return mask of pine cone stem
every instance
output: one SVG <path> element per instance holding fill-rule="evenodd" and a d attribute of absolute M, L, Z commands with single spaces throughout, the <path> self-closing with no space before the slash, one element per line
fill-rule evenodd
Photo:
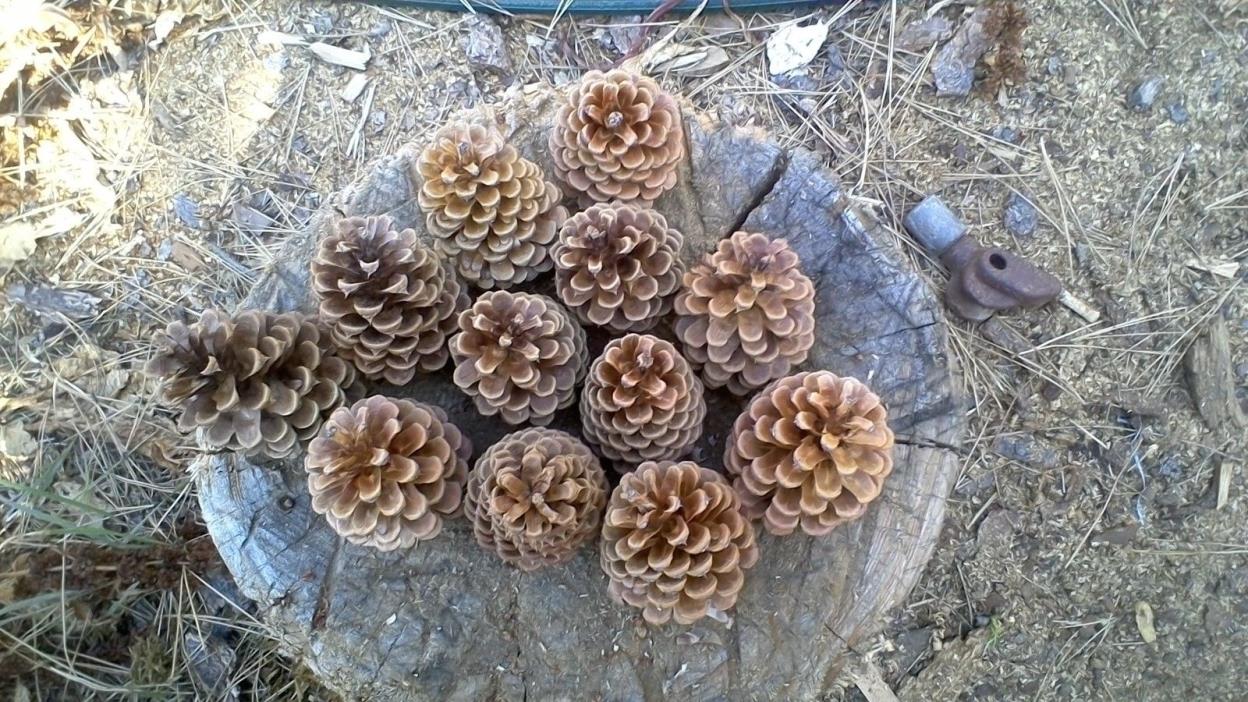
<path fill-rule="evenodd" d="M 540 295 L 495 291 L 482 294 L 472 306 L 461 314 L 458 321 L 460 332 L 451 340 L 450 351 L 455 363 L 454 382 L 473 399 L 478 411 L 487 416 L 498 415 L 512 425 L 528 422 L 538 425 L 548 424 L 557 410 L 571 405 L 575 398 L 575 386 L 583 378 L 588 361 L 585 333 L 562 306 L 550 298 Z"/>
<path fill-rule="evenodd" d="M 477 462 L 465 495 L 465 511 L 472 523 L 479 543 L 513 566 L 528 571 L 564 562 L 572 558 L 580 548 L 597 534 L 608 487 L 602 467 L 588 447 L 570 435 L 557 430 L 533 428 L 509 434 L 487 450 Z"/>
<path fill-rule="evenodd" d="M 685 360 L 671 343 L 653 336 L 632 334 L 609 342 L 601 356 L 592 364 L 580 402 L 584 436 L 597 446 L 603 455 L 628 467 L 650 460 L 672 460 L 687 454 L 702 434 L 706 410 L 703 387 Z"/>
<path fill-rule="evenodd" d="M 788 373 L 805 360 L 814 341 L 814 285 L 800 270 L 798 257 L 783 239 L 772 241 L 765 234 L 736 232 L 685 274 L 683 287 L 675 299 L 676 322 L 675 331 L 691 364 L 701 369 L 702 379 L 710 388 L 726 387 L 735 394 L 745 395 Z"/>
<path fill-rule="evenodd" d="M 413 547 L 417 542 L 432 539 L 440 532 L 444 519 L 458 513 L 472 445 L 440 408 L 407 400 L 373 396 L 336 411 L 310 446 L 305 463 L 314 512 L 325 515 L 332 528 L 351 542 L 385 551 Z"/>
<path fill-rule="evenodd" d="M 893 469 L 893 435 L 887 424 L 887 413 L 879 397 L 857 379 L 840 377 L 828 371 L 814 371 L 781 378 L 759 393 L 735 422 L 723 459 L 750 518 L 762 518 L 768 533 L 786 535 L 800 528 L 806 534 L 823 535 L 845 522 L 861 517 L 870 503 L 880 496 L 884 481 Z"/>
<path fill-rule="evenodd" d="M 427 218 L 428 229 L 435 238 L 435 249 L 455 261 L 456 269 L 465 279 L 484 289 L 510 286 L 528 281 L 553 267 L 548 251 L 568 213 L 559 203 L 563 195 L 556 184 L 545 180 L 540 168 L 517 152 L 493 126 L 460 121 L 449 124 L 438 131 L 428 147 L 421 154 L 415 167 L 422 184 L 417 199 Z"/>
<path fill-rule="evenodd" d="M 418 243 L 414 229 L 397 230 L 389 216 L 353 217 L 340 220 L 334 233 L 323 239 L 311 264 L 313 287 L 319 301 L 320 315 L 331 328 L 333 339 L 343 356 L 349 359 L 365 377 L 398 385 L 408 383 L 418 370 L 429 372 L 443 367 L 449 358 L 445 338 L 454 331 L 458 312 L 467 306 L 468 300 L 452 268 L 434 252 Z"/>
<path fill-rule="evenodd" d="M 645 621 L 658 625 L 673 620 L 681 624 L 691 624 L 706 616 L 722 616 L 733 607 L 744 584 L 744 571 L 755 565 L 758 555 L 753 527 L 741 512 L 738 496 L 720 474 L 690 462 L 646 462 L 624 477 L 611 494 L 604 518 L 600 553 L 603 570 L 609 576 L 609 591 L 617 601 L 641 609 Z"/>
<path fill-rule="evenodd" d="M 146 373 L 161 380 L 165 399 L 182 410 L 177 424 L 182 431 L 196 433 L 200 444 L 209 451 L 225 450 L 277 458 L 288 456 L 318 431 L 323 420 L 345 401 L 345 389 L 354 383 L 354 369 L 335 355 L 327 335 L 313 322 L 297 314 L 269 314 L 251 310 L 232 318 L 217 310 L 207 310 L 194 324 L 172 323 L 158 340 L 159 350 L 146 366 Z"/>
<path fill-rule="evenodd" d="M 677 102 L 651 79 L 621 70 L 606 72 L 588 71 L 560 108 L 549 141 L 552 157 L 561 178 L 590 201 L 603 202 L 614 200 L 650 203 L 677 184 L 677 168 L 685 155 L 683 126 Z"/>

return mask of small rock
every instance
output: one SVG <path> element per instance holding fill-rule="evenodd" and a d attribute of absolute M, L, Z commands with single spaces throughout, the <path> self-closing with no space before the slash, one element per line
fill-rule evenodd
<path fill-rule="evenodd" d="M 39 316 L 55 318 L 62 317 L 75 320 L 82 320 L 94 317 L 101 299 L 88 293 L 75 290 L 65 290 L 49 286 L 14 283 L 5 290 L 6 298 L 11 302 L 19 304 Z"/>
<path fill-rule="evenodd" d="M 1203 618 L 1204 627 L 1207 633 L 1212 636 L 1217 636 L 1228 630 L 1232 621 L 1229 610 L 1226 606 L 1216 600 L 1210 600 L 1206 606 L 1206 610 Z"/>
<path fill-rule="evenodd" d="M 934 627 L 930 627 L 908 630 L 898 635 L 895 642 L 900 654 L 898 663 L 900 670 L 908 672 L 912 670 L 921 659 L 930 650 Z"/>
<path fill-rule="evenodd" d="M 1091 249 L 1087 244 L 1080 242 L 1075 244 L 1074 253 L 1076 261 L 1080 266 L 1088 266 L 1091 260 Z"/>
<path fill-rule="evenodd" d="M 1180 102 L 1173 102 L 1167 108 L 1167 113 L 1171 121 L 1176 124 L 1181 125 L 1187 123 L 1190 117 L 1189 113 L 1185 106 Z"/>
<path fill-rule="evenodd" d="M 1018 145 L 1022 139 L 1018 129 L 1004 125 L 993 128 L 989 134 L 996 139 L 1014 145 Z"/>
<path fill-rule="evenodd" d="M 1158 471 L 1161 476 L 1170 480 L 1176 480 L 1181 478 L 1184 472 L 1181 460 L 1175 454 L 1170 454 L 1163 457 L 1158 466 Z"/>
<path fill-rule="evenodd" d="M 817 81 L 811 76 L 806 68 L 800 68 L 784 73 L 772 76 L 771 79 L 774 84 L 782 88 L 798 91 L 809 92 L 816 92 L 819 88 Z"/>
<path fill-rule="evenodd" d="M 1059 54 L 1054 54 L 1047 58 L 1045 66 L 1047 74 L 1055 77 L 1063 74 L 1064 69 L 1064 62 L 1062 58 Z"/>
<path fill-rule="evenodd" d="M 325 13 L 319 13 L 312 17 L 312 26 L 317 33 L 323 35 L 330 34 L 334 28 L 334 21 L 332 17 Z"/>
<path fill-rule="evenodd" d="M 942 48 L 932 66 L 932 71 L 935 81 L 938 95 L 963 97 L 969 94 L 973 86 L 975 73 L 975 66 L 992 43 L 985 25 L 992 13 L 988 7 L 979 7 L 967 18 L 952 39 Z"/>
<path fill-rule="evenodd" d="M 382 19 L 377 22 L 369 29 L 367 34 L 370 39 L 378 39 L 383 38 L 389 35 L 393 29 L 393 23 L 387 19 Z"/>
<path fill-rule="evenodd" d="M 644 20 L 640 14 L 613 19 L 608 27 L 599 35 L 599 44 L 605 49 L 622 56 L 632 50 L 634 46 L 638 45 L 645 33 Z"/>
<path fill-rule="evenodd" d="M 839 48 L 833 44 L 830 43 L 826 45 L 824 52 L 827 58 L 827 67 L 825 73 L 825 78 L 830 82 L 838 82 L 844 77 L 847 65 L 843 54 Z"/>
<path fill-rule="evenodd" d="M 1209 98 L 1212 103 L 1216 104 L 1222 101 L 1225 96 L 1226 82 L 1224 78 L 1219 77 L 1212 82 L 1209 94 Z"/>
<path fill-rule="evenodd" d="M 897 38 L 897 46 L 905 51 L 919 52 L 924 51 L 938 43 L 949 39 L 953 34 L 953 25 L 951 21 L 939 14 L 934 16 L 912 22 L 905 27 Z"/>
<path fill-rule="evenodd" d="M 172 199 L 172 206 L 174 213 L 181 222 L 186 226 L 195 229 L 202 229 L 202 223 L 199 214 L 199 204 L 184 193 L 176 193 Z"/>
<path fill-rule="evenodd" d="M 1150 76 L 1139 81 L 1132 86 L 1127 95 L 1127 104 L 1131 109 L 1141 112 L 1150 111 L 1164 86 L 1164 80 L 1158 76 Z"/>
<path fill-rule="evenodd" d="M 976 545 L 977 555 L 988 553 L 997 553 L 1009 547 L 1014 531 L 1013 520 L 1013 515 L 1008 509 L 995 509 L 986 516 L 980 524 L 976 538 Z"/>
<path fill-rule="evenodd" d="M 445 93 L 450 104 L 466 107 L 476 106 L 482 99 L 482 93 L 473 76 L 469 75 L 465 78 L 454 79 L 447 85 Z"/>
<path fill-rule="evenodd" d="M 194 689 L 206 699 L 239 699 L 238 689 L 231 679 L 238 656 L 224 639 L 216 636 L 202 636 L 194 632 L 187 632 L 183 638 L 183 648 Z"/>
<path fill-rule="evenodd" d="M 232 206 L 232 219 L 240 228 L 252 234 L 258 234 L 273 226 L 273 221 L 267 215 L 255 208 L 241 202 L 235 202 Z"/>
<path fill-rule="evenodd" d="M 1053 469 L 1059 466 L 1060 461 L 1056 451 L 1040 444 L 1037 440 L 1030 436 L 1021 434 L 1001 436 L 994 440 L 992 447 L 993 451 L 1005 458 L 1027 464 L 1041 469 Z"/>
<path fill-rule="evenodd" d="M 1121 546 L 1127 545 L 1133 542 L 1139 530 L 1139 524 L 1129 524 L 1127 526 L 1105 530 L 1100 532 L 1092 537 L 1091 542 L 1094 546 L 1104 544 L 1108 545 Z"/>
<path fill-rule="evenodd" d="M 1007 199 L 1004 215 L 1004 223 L 1008 231 L 1016 236 L 1030 236 L 1034 233 L 1038 225 L 1039 218 L 1037 210 L 1028 200 L 1013 191 Z"/>
<path fill-rule="evenodd" d="M 476 68 L 486 69 L 505 74 L 511 72 L 511 61 L 507 53 L 502 30 L 491 18 L 479 14 L 472 16 L 466 20 L 467 33 L 463 39 L 462 45 L 470 65 Z"/>

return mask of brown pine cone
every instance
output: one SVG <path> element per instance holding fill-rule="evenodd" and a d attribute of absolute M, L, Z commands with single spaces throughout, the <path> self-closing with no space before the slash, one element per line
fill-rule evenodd
<path fill-rule="evenodd" d="M 455 121 L 439 130 L 418 160 L 417 171 L 423 182 L 417 199 L 425 214 L 438 251 L 453 259 L 461 276 L 482 288 L 508 287 L 531 279 L 553 267 L 547 251 L 568 213 L 559 203 L 563 196 L 555 182 L 546 181 L 538 165 L 521 157 L 494 127 Z"/>
<path fill-rule="evenodd" d="M 763 518 L 768 533 L 788 534 L 799 528 L 809 535 L 826 534 L 839 524 L 863 516 L 868 504 L 880 495 L 883 481 L 892 472 L 894 435 L 887 425 L 887 413 L 879 397 L 856 379 L 839 377 L 828 371 L 804 372 L 778 380 L 756 396 L 736 421 L 723 459 L 750 518 Z"/>
<path fill-rule="evenodd" d="M 278 458 L 294 452 L 298 442 L 314 437 L 324 420 L 345 401 L 344 389 L 354 383 L 355 374 L 350 365 L 335 355 L 327 335 L 312 321 L 295 314 L 269 314 L 251 310 L 231 319 L 217 310 L 207 310 L 192 324 L 172 322 L 158 340 L 159 352 L 147 363 L 146 373 L 163 381 L 164 399 L 182 409 L 177 425 L 182 432 L 195 431 L 202 446 L 212 450 L 226 450 Z"/>
<path fill-rule="evenodd" d="M 683 242 L 682 233 L 668 227 L 665 218 L 657 212 L 622 203 L 597 204 L 568 219 L 552 252 L 556 268 L 556 285 L 560 297 L 584 322 L 606 327 L 617 332 L 642 331 L 652 328 L 671 308 L 671 297 L 679 287 L 684 268 L 678 254 Z"/>
<path fill-rule="evenodd" d="M 661 89 L 654 80 L 617 69 L 604 74 L 599 71 L 588 71 L 560 109 L 550 136 L 550 147 L 556 169 L 563 180 L 593 201 L 602 202 L 613 200 L 652 202 L 677 183 L 677 170 L 685 151 L 680 111 L 675 100 Z"/>
<path fill-rule="evenodd" d="M 323 240 L 311 265 L 313 291 L 318 296 L 320 316 L 328 324 L 340 354 L 351 361 L 364 376 L 400 386 L 410 381 L 417 370 L 432 371 L 444 366 L 449 357 L 445 340 L 456 328 L 456 316 L 469 302 L 454 271 L 445 260 L 418 242 L 413 229 L 396 230 L 390 217 L 384 215 L 376 217 L 351 217 L 339 221 L 335 232 Z"/>
<path fill-rule="evenodd" d="M 488 416 L 499 414 L 507 423 L 548 425 L 556 410 L 569 406 L 574 401 L 575 387 L 584 376 L 588 360 L 585 333 L 564 308 L 547 296 L 496 291 L 482 294 L 471 307 L 460 315 L 458 323 L 461 331 L 451 339 L 450 349 L 455 365 L 454 382 L 473 398 L 479 412 Z"/>
<path fill-rule="evenodd" d="M 431 539 L 441 531 L 443 519 L 454 515 L 459 508 L 472 445 L 440 408 L 403 399 L 372 396 L 334 412 L 308 450 L 305 464 L 314 512 L 325 515 L 332 528 L 351 543 L 370 546 L 383 551 L 412 547 L 416 542 Z"/>
<path fill-rule="evenodd" d="M 701 369 L 704 382 L 711 388 L 726 387 L 735 394 L 745 395 L 790 372 L 793 366 L 804 362 L 814 341 L 814 286 L 800 269 L 797 255 L 783 239 L 772 241 L 766 235 L 738 232 L 719 243 L 716 253 L 708 254 L 684 276 L 684 284 L 674 303 L 678 317 L 674 329 L 690 362 Z"/>
<path fill-rule="evenodd" d="M 741 512 L 739 497 L 720 474 L 691 462 L 645 462 L 632 473 L 625 474 L 611 495 L 605 512 L 601 548 L 601 563 L 610 580 L 609 591 L 616 600 L 641 609 L 646 622 L 662 624 L 674 617 L 679 624 L 690 624 L 708 615 L 718 617 L 734 606 L 744 582 L 744 571 L 754 565 L 758 557 L 753 527 Z"/>
<path fill-rule="evenodd" d="M 671 343 L 650 335 L 631 334 L 607 344 L 602 355 L 592 364 L 581 398 L 580 408 L 585 438 L 598 446 L 602 454 L 611 459 L 634 465 L 649 460 L 673 460 L 687 453 L 702 434 L 706 408 L 703 387 L 688 364 Z"/>
<path fill-rule="evenodd" d="M 584 444 L 566 432 L 541 428 L 531 428 L 509 434 L 492 446 L 478 459 L 465 494 L 465 513 L 472 522 L 478 542 L 487 549 L 494 551 L 506 562 L 527 572 L 572 559 L 578 549 L 597 534 L 608 488 L 604 472 L 598 460 Z"/>

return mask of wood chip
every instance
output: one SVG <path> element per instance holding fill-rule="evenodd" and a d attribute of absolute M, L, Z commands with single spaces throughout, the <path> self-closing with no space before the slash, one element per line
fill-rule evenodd
<path fill-rule="evenodd" d="M 898 698 L 885 680 L 880 670 L 872 663 L 864 658 L 860 660 L 851 666 L 849 672 L 850 677 L 863 696 L 870 702 L 898 702 Z"/>
<path fill-rule="evenodd" d="M 350 103 L 355 101 L 362 92 L 368 83 L 369 77 L 363 73 L 355 73 L 347 84 L 343 89 L 340 94 L 343 100 Z"/>
<path fill-rule="evenodd" d="M 1135 606 L 1135 618 L 1138 630 L 1143 640 L 1147 643 L 1154 643 L 1157 639 L 1157 634 L 1154 625 L 1154 620 L 1153 611 L 1150 605 L 1146 602 L 1140 601 Z"/>
<path fill-rule="evenodd" d="M 1192 343 L 1184 359 L 1187 380 L 1193 399 L 1200 414 L 1209 428 L 1232 439 L 1242 437 L 1244 430 L 1248 428 L 1248 421 L 1240 407 L 1235 392 L 1236 383 L 1230 348 L 1229 335 L 1225 320 L 1220 316 L 1214 315 L 1205 333 Z"/>
<path fill-rule="evenodd" d="M 359 51 L 347 49 L 320 42 L 315 42 L 308 45 L 308 49 L 321 60 L 329 63 L 361 71 L 364 71 L 371 56 L 366 47 L 366 51 Z"/>
<path fill-rule="evenodd" d="M 309 43 L 300 36 L 282 32 L 270 30 L 266 30 L 259 33 L 256 40 L 258 44 L 275 45 L 286 45 L 305 46 Z"/>
<path fill-rule="evenodd" d="M 1239 263 L 1226 259 L 1200 258 L 1194 258 L 1187 261 L 1185 265 L 1190 268 L 1200 271 L 1206 272 L 1219 277 L 1230 279 L 1234 279 L 1238 273 L 1239 267 Z"/>
<path fill-rule="evenodd" d="M 1058 301 L 1080 317 L 1090 323 L 1096 323 L 1101 318 L 1101 313 L 1089 304 L 1078 298 L 1069 292 L 1064 290 L 1058 297 Z"/>
<path fill-rule="evenodd" d="M 1236 471 L 1236 464 L 1229 461 L 1223 460 L 1220 465 L 1216 473 L 1217 486 L 1216 497 L 1216 509 L 1221 509 L 1228 503 L 1231 481 Z"/>

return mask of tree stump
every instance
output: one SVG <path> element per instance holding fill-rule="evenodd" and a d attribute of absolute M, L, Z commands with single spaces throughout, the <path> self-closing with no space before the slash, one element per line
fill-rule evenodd
<path fill-rule="evenodd" d="M 330 686 L 347 696 L 397 700 L 661 700 L 816 699 L 833 683 L 848 649 L 878 631 L 884 613 L 905 598 L 931 554 L 960 462 L 947 447 L 960 442 L 963 422 L 940 304 L 890 240 L 849 208 L 837 178 L 809 151 L 786 151 L 758 130 L 722 126 L 684 105 L 688 153 L 679 186 L 655 205 L 685 236 L 683 256 L 691 262 L 739 227 L 789 239 L 817 287 L 817 340 L 806 368 L 821 368 L 863 379 L 886 401 L 898 440 L 894 472 L 864 518 L 821 538 L 760 536 L 760 561 L 751 571 L 730 621 L 648 627 L 637 611 L 610 601 L 595 544 L 564 565 L 524 575 L 477 546 L 466 520 L 451 520 L 440 537 L 406 552 L 384 554 L 343 542 L 310 507 L 301 456 L 263 465 L 233 456 L 205 457 L 198 468 L 200 502 L 211 534 L 240 587 L 284 636 L 285 644 Z M 422 143 L 414 143 L 373 163 L 364 176 L 321 210 L 306 231 L 292 239 L 243 305 L 248 308 L 315 311 L 307 269 L 317 243 L 340 215 L 386 214 L 428 236 L 415 197 L 413 165 Z M 545 142 L 559 94 L 549 86 L 514 89 L 488 113 L 523 154 L 554 175 Z M 449 369 L 398 388 L 381 386 L 370 390 L 437 403 L 473 441 L 476 456 L 512 428 L 476 414 L 469 399 L 451 383 Z M 725 438 L 744 402 L 712 391 L 707 429 L 692 458 L 719 471 Z M 579 434 L 574 407 L 560 415 L 555 425 Z"/>

